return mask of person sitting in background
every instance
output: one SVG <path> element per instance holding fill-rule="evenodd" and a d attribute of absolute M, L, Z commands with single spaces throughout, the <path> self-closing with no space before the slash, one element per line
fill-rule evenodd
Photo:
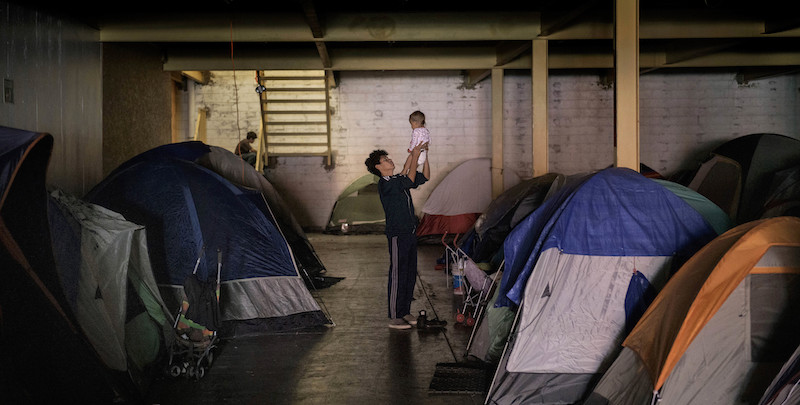
<path fill-rule="evenodd" d="M 256 156 L 256 151 L 251 145 L 257 138 L 257 134 L 252 131 L 247 133 L 246 138 L 238 143 L 235 149 L 235 154 L 240 156 L 244 160 L 251 165 L 255 166 Z"/>

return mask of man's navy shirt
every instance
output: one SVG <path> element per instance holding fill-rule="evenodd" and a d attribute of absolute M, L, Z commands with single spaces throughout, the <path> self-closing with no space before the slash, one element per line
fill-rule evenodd
<path fill-rule="evenodd" d="M 409 190 L 425 183 L 428 179 L 421 173 L 417 171 L 414 182 L 405 175 L 384 176 L 380 178 L 378 185 L 379 196 L 384 209 L 386 220 L 385 233 L 388 235 L 394 235 L 408 233 L 413 233 L 416 231 L 417 221 L 411 196 Z"/>

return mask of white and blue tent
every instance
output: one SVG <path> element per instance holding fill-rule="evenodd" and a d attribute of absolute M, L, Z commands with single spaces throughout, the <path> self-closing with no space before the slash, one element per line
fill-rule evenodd
<path fill-rule="evenodd" d="M 115 170 L 86 196 L 88 201 L 121 214 L 129 221 L 145 226 L 147 233 L 147 243 L 154 274 L 165 303 L 171 308 L 176 308 L 182 297 L 184 280 L 195 271 L 200 279 L 207 280 L 217 273 L 218 250 L 222 261 L 221 274 L 220 309 L 222 318 L 220 336 L 227 337 L 278 332 L 332 324 L 309 291 L 300 274 L 290 247 L 263 194 L 258 190 L 237 185 L 198 163 L 170 155 L 152 154 L 146 158 L 135 157 Z"/>
<path fill-rule="evenodd" d="M 495 306 L 518 308 L 516 320 L 486 400 L 490 404 L 537 403 L 561 404 L 578 402 L 585 397 L 619 351 L 621 342 L 674 270 L 720 232 L 686 201 L 662 185 L 632 170 L 621 168 L 609 168 L 569 182 L 515 228 L 504 242 L 505 268 Z M 726 215 L 719 209 L 716 218 Z"/>

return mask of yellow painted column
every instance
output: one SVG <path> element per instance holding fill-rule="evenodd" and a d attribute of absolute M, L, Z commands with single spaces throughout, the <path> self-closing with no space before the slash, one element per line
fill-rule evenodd
<path fill-rule="evenodd" d="M 207 144 L 207 108 L 199 108 L 198 111 L 197 120 L 193 139 L 196 141 L 200 141 Z"/>
<path fill-rule="evenodd" d="M 615 51 L 615 136 L 616 154 L 615 158 L 617 167 L 625 167 L 639 171 L 640 157 L 639 126 L 639 0 L 615 0 L 615 37 L 614 41 Z"/>
<path fill-rule="evenodd" d="M 503 69 L 495 68 L 491 72 L 492 94 L 492 160 L 491 164 L 492 176 L 492 199 L 496 198 L 504 191 L 503 176 L 503 79 L 504 73 Z"/>
<path fill-rule="evenodd" d="M 548 41 L 544 39 L 534 39 L 532 43 L 532 154 L 532 162 L 533 176 L 537 177 L 546 174 L 549 170 L 548 109 Z"/>

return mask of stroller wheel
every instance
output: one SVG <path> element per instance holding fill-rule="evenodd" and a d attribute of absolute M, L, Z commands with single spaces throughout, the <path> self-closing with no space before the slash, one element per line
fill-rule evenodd
<path fill-rule="evenodd" d="M 187 377 L 192 378 L 194 378 L 196 374 L 195 368 L 194 366 L 190 366 L 187 370 Z"/>
<path fill-rule="evenodd" d="M 468 317 L 466 320 L 466 325 L 469 326 L 473 326 L 475 323 L 475 319 L 471 317 Z"/>
<path fill-rule="evenodd" d="M 205 367 L 198 367 L 195 374 L 195 378 L 198 380 L 203 378 L 205 374 Z"/>
<path fill-rule="evenodd" d="M 168 368 L 167 372 L 168 374 L 169 375 L 173 377 L 178 377 L 181 373 L 181 368 L 177 365 L 172 365 Z"/>
<path fill-rule="evenodd" d="M 465 320 L 465 315 L 459 312 L 456 316 L 456 322 L 459 323 L 463 323 Z"/>

